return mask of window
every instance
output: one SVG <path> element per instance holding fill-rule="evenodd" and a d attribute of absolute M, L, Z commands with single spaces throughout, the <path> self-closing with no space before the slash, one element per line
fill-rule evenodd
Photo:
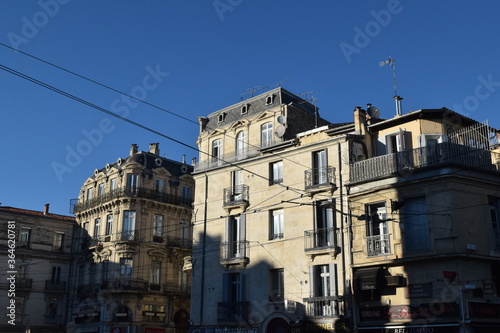
<path fill-rule="evenodd" d="M 132 262 L 133 262 L 131 258 L 120 258 L 120 275 L 122 279 L 126 281 L 130 281 L 131 280 L 132 272 Z"/>
<path fill-rule="evenodd" d="M 21 262 L 18 267 L 17 272 L 17 276 L 15 276 L 19 279 L 25 279 L 27 276 L 27 268 L 28 264 L 24 262 Z"/>
<path fill-rule="evenodd" d="M 313 152 L 312 161 L 313 172 L 312 177 L 312 185 L 320 185 L 328 183 L 328 172 L 327 165 L 328 167 L 327 158 L 327 154 L 326 150 L 319 151 Z"/>
<path fill-rule="evenodd" d="M 241 114 L 246 114 L 248 113 L 249 105 L 247 104 L 243 104 L 241 107 Z"/>
<path fill-rule="evenodd" d="M 164 216 L 162 215 L 156 214 L 154 215 L 153 228 L 153 241 L 159 242 L 163 242 L 163 238 L 164 220 Z"/>
<path fill-rule="evenodd" d="M 100 185 L 99 183 L 98 190 L 98 196 L 102 196 L 104 194 L 105 190 L 105 185 L 106 184 L 102 183 Z"/>
<path fill-rule="evenodd" d="M 225 113 L 220 113 L 218 116 L 218 123 L 222 123 L 225 119 Z"/>
<path fill-rule="evenodd" d="M 243 171 L 241 170 L 231 171 L 231 175 L 232 197 L 230 201 L 239 201 L 243 200 Z"/>
<path fill-rule="evenodd" d="M 136 189 L 137 191 L 138 183 L 138 175 L 134 174 L 128 174 L 127 177 L 127 190 L 135 193 Z"/>
<path fill-rule="evenodd" d="M 110 189 L 111 191 L 115 191 L 117 188 L 117 180 L 118 179 L 114 178 L 112 180 L 111 178 L 110 185 Z"/>
<path fill-rule="evenodd" d="M 60 283 L 61 281 L 61 267 L 55 266 L 53 267 L 52 268 L 51 281 L 52 285 L 56 285 Z"/>
<path fill-rule="evenodd" d="M 165 180 L 163 179 L 158 179 L 157 177 L 155 186 L 156 192 L 160 193 L 164 193 L 165 191 Z"/>
<path fill-rule="evenodd" d="M 245 249 L 246 251 L 245 242 L 245 231 L 245 215 L 238 216 L 230 216 L 226 218 L 226 236 L 227 246 L 226 259 L 235 258 L 240 258 L 245 256 Z"/>
<path fill-rule="evenodd" d="M 135 239 L 135 218 L 136 216 L 135 211 L 124 211 L 123 223 L 122 232 L 122 239 L 125 240 L 131 240 Z"/>
<path fill-rule="evenodd" d="M 335 201 L 320 201 L 315 203 L 315 240 L 315 247 L 329 247 L 336 246 L 336 225 L 334 210 L 335 212 Z"/>
<path fill-rule="evenodd" d="M 285 300 L 284 299 L 284 269 L 271 269 L 270 272 L 270 287 L 269 300 L 273 302 L 277 302 Z"/>
<path fill-rule="evenodd" d="M 490 220 L 492 231 L 493 245 L 495 250 L 500 250 L 500 198 L 489 197 L 489 204 Z"/>
<path fill-rule="evenodd" d="M 112 234 L 113 216 L 114 215 L 110 214 L 108 216 L 107 214 L 107 219 L 105 231 L 105 235 L 108 236 Z"/>
<path fill-rule="evenodd" d="M 273 137 L 272 136 L 272 124 L 273 123 L 269 122 L 264 124 L 261 126 L 261 147 L 267 147 L 271 145 Z"/>
<path fill-rule="evenodd" d="M 103 283 L 107 281 L 108 280 L 109 272 L 109 262 L 108 260 L 104 260 L 102 264 L 102 272 L 101 276 L 102 280 Z"/>
<path fill-rule="evenodd" d="M 151 284 L 158 285 L 160 285 L 161 281 L 161 271 L 162 263 L 161 261 L 157 261 L 153 260 L 155 261 L 151 261 Z"/>
<path fill-rule="evenodd" d="M 366 206 L 367 225 L 366 223 L 367 229 L 366 233 L 367 235 L 368 256 L 377 256 L 391 254 L 386 210 L 385 203 L 377 203 L 375 204 L 371 204 Z"/>
<path fill-rule="evenodd" d="M 96 218 L 94 221 L 93 238 L 96 239 L 99 237 L 100 233 L 100 228 L 101 220 L 100 218 Z"/>
<path fill-rule="evenodd" d="M 93 188 L 89 188 L 87 191 L 87 200 L 89 200 L 93 199 L 94 188 L 93 190 Z"/>
<path fill-rule="evenodd" d="M 337 271 L 336 264 L 332 263 L 327 265 L 316 265 L 310 266 L 310 296 L 314 297 L 337 296 Z"/>
<path fill-rule="evenodd" d="M 282 183 L 283 181 L 283 163 L 282 161 L 278 161 L 270 164 L 270 185 Z"/>
<path fill-rule="evenodd" d="M 19 246 L 24 246 L 28 247 L 30 246 L 31 238 L 31 228 L 23 227 L 21 227 L 19 238 Z"/>
<path fill-rule="evenodd" d="M 53 244 L 53 251 L 63 251 L 64 241 L 64 233 L 60 232 L 56 232 L 54 233 Z"/>
<path fill-rule="evenodd" d="M 187 199 L 191 199 L 191 187 L 187 186 L 183 186 L 182 189 L 182 198 Z"/>
<path fill-rule="evenodd" d="M 231 303 L 244 301 L 243 300 L 242 275 L 242 274 L 238 272 L 239 273 L 227 273 L 223 275 L 223 298 L 224 302 L 231 302 Z"/>
<path fill-rule="evenodd" d="M 182 270 L 183 265 L 181 264 L 178 269 L 179 274 L 178 277 L 178 283 L 181 289 L 181 290 L 186 291 L 188 288 L 188 274 Z"/>
<path fill-rule="evenodd" d="M 212 142 L 212 159 L 221 159 L 222 157 L 222 141 L 221 139 L 217 139 Z"/>
<path fill-rule="evenodd" d="M 89 267 L 89 284 L 93 286 L 96 282 L 96 271 L 97 267 L 96 263 L 91 263 Z"/>
<path fill-rule="evenodd" d="M 409 252 L 426 250 L 430 249 L 430 231 L 426 204 L 424 195 L 420 197 L 408 198 L 404 198 L 404 205 L 402 211 L 402 217 L 404 232 L 404 242 L 405 250 Z"/>
<path fill-rule="evenodd" d="M 399 129 L 399 131 L 395 133 L 388 134 L 385 136 L 386 152 L 388 154 L 404 151 L 406 149 L 407 143 L 407 137 L 409 133 L 402 129 Z"/>
<path fill-rule="evenodd" d="M 284 234 L 284 214 L 283 209 L 280 209 L 276 210 L 272 210 L 270 213 L 270 219 L 271 217 L 270 226 L 270 235 L 269 240 L 279 239 L 283 238 Z"/>
<path fill-rule="evenodd" d="M 266 97 L 266 101 L 265 103 L 266 105 L 270 105 L 273 104 L 274 97 L 273 95 L 269 95 Z"/>
<path fill-rule="evenodd" d="M 246 132 L 244 131 L 239 131 L 236 137 L 236 155 L 237 159 L 242 159 L 247 157 L 247 143 Z"/>

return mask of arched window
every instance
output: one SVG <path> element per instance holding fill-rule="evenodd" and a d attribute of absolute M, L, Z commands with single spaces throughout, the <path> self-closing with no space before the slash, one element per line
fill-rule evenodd
<path fill-rule="evenodd" d="M 237 134 L 236 141 L 236 153 L 237 159 L 241 159 L 246 158 L 247 152 L 247 142 L 246 133 L 245 131 L 241 131 Z"/>
<path fill-rule="evenodd" d="M 261 126 L 261 147 L 266 147 L 271 145 L 272 143 L 272 124 L 273 123 L 269 122 L 264 124 Z"/>

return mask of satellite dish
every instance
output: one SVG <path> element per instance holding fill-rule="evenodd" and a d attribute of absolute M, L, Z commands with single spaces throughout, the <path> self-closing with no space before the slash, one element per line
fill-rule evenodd
<path fill-rule="evenodd" d="M 380 115 L 380 110 L 378 108 L 371 106 L 367 108 L 367 114 L 372 118 L 378 118 Z"/>
<path fill-rule="evenodd" d="M 282 115 L 281 115 L 277 117 L 277 122 L 282 125 L 284 125 L 286 122 L 286 117 Z"/>
<path fill-rule="evenodd" d="M 275 130 L 275 134 L 280 138 L 285 134 L 286 128 L 282 125 L 278 125 Z"/>

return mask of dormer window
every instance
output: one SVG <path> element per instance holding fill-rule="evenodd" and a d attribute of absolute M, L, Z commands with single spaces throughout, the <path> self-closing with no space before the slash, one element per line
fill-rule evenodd
<path fill-rule="evenodd" d="M 220 113 L 218 116 L 218 123 L 220 123 L 224 122 L 225 118 L 225 113 Z"/>
<path fill-rule="evenodd" d="M 266 98 L 266 105 L 270 105 L 273 104 L 274 100 L 274 96 L 272 95 L 268 95 Z"/>
<path fill-rule="evenodd" d="M 250 104 L 243 104 L 241 107 L 241 114 L 246 114 L 248 113 L 249 105 Z"/>

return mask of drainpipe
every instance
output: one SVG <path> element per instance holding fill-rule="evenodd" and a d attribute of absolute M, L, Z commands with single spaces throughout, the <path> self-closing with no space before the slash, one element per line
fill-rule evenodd
<path fill-rule="evenodd" d="M 204 214 L 202 242 L 202 249 L 201 278 L 200 313 L 200 325 L 203 325 L 204 319 L 203 320 L 204 311 L 203 313 L 204 305 L 204 289 L 205 275 L 204 277 L 205 271 L 205 263 L 206 241 L 207 219 L 207 209 L 208 187 L 208 176 L 205 172 L 205 187 L 204 210 Z"/>

